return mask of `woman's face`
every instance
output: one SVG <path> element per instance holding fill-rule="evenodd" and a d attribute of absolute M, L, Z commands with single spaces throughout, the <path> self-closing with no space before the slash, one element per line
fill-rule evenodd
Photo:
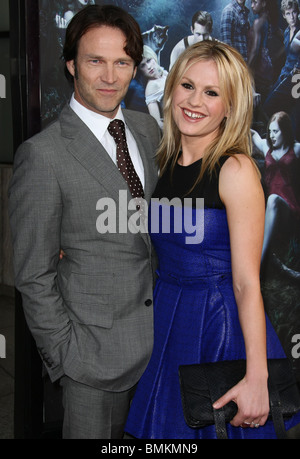
<path fill-rule="evenodd" d="M 207 144 L 215 138 L 219 131 L 220 125 L 226 114 L 225 105 L 221 96 L 218 72 L 216 64 L 213 60 L 207 60 L 194 63 L 185 73 L 183 77 L 174 91 L 172 102 L 172 112 L 174 120 L 182 135 L 182 138 L 198 137 L 205 140 Z"/>
<path fill-rule="evenodd" d="M 282 147 L 284 143 L 283 135 L 281 130 L 276 120 L 275 120 L 269 124 L 269 135 L 270 139 L 273 149 L 277 149 Z"/>
<path fill-rule="evenodd" d="M 139 66 L 139 68 L 143 75 L 147 78 L 152 79 L 156 79 L 160 77 L 157 63 L 154 58 L 147 58 L 145 56 Z"/>

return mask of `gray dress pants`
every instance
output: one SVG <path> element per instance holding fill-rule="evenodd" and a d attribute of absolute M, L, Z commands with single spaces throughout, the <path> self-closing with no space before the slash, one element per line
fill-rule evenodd
<path fill-rule="evenodd" d="M 112 392 L 96 389 L 73 380 L 65 375 L 60 382 L 63 389 L 63 405 L 64 409 L 63 434 L 63 439 L 122 439 L 124 434 L 123 430 L 127 417 L 131 401 L 135 391 L 136 386 L 126 391 L 120 392 Z"/>

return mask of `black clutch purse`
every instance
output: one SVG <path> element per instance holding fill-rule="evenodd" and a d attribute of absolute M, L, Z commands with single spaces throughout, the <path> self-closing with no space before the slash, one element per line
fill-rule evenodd
<path fill-rule="evenodd" d="M 234 402 L 230 402 L 222 408 L 217 410 L 212 407 L 213 403 L 235 385 L 244 377 L 246 370 L 246 360 L 234 360 L 232 361 L 222 361 L 211 363 L 187 365 L 179 366 L 179 375 L 182 403 L 185 420 L 189 427 L 199 428 L 215 424 L 217 437 L 222 439 L 227 438 L 226 424 L 234 417 L 237 411 L 237 406 Z M 300 400 L 299 389 L 289 359 L 268 359 L 268 366 L 269 376 L 268 381 L 270 405 L 270 417 L 273 421 L 277 438 L 287 438 L 286 432 L 283 420 L 288 418 L 300 411 Z"/>

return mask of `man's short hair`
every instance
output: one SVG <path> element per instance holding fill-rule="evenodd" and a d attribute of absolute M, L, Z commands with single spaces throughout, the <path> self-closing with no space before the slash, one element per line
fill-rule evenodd
<path fill-rule="evenodd" d="M 300 10 L 299 5 L 297 0 L 282 0 L 281 5 L 281 11 L 283 15 L 287 9 L 289 9 L 294 8 L 299 14 Z"/>
<path fill-rule="evenodd" d="M 124 34 L 126 38 L 125 52 L 132 58 L 137 67 L 142 60 L 143 50 L 143 41 L 140 28 L 135 19 L 126 11 L 116 6 L 110 5 L 88 5 L 79 11 L 71 20 L 66 31 L 66 37 L 63 52 L 63 57 L 65 64 L 65 77 L 71 82 L 73 82 L 73 77 L 67 69 L 66 62 L 73 60 L 76 61 L 79 43 L 82 36 L 90 29 L 105 26 L 120 29 Z"/>
<path fill-rule="evenodd" d="M 203 11 L 198 11 L 193 15 L 192 20 L 192 28 L 194 29 L 196 23 L 201 24 L 199 25 L 207 26 L 208 28 L 208 32 L 211 33 L 212 31 L 213 25 L 213 21 L 212 17 L 209 12 Z"/>

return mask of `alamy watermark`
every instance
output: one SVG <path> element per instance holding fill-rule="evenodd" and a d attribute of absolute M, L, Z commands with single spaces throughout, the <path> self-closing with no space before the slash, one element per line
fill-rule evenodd
<path fill-rule="evenodd" d="M 292 343 L 295 343 L 293 347 L 292 348 L 291 353 L 293 358 L 296 359 L 300 358 L 300 334 L 294 334 L 292 338 Z"/>
<path fill-rule="evenodd" d="M 0 98 L 6 98 L 6 80 L 4 75 L 0 74 Z"/>
<path fill-rule="evenodd" d="M 4 336 L 0 334 L 0 358 L 6 358 L 6 340 Z"/>
<path fill-rule="evenodd" d="M 192 206 L 192 198 L 185 198 L 182 200 L 178 198 L 174 198 L 170 200 L 167 198 L 151 198 L 151 210 L 150 233 L 181 233 L 185 234 L 185 240 L 187 244 L 198 244 L 202 242 L 204 237 L 204 198 L 196 198 L 196 204 L 194 208 Z M 96 210 L 101 211 L 96 221 L 96 229 L 100 234 L 111 233 L 123 234 L 129 232 L 135 234 L 139 232 L 144 233 L 148 233 L 148 206 L 147 201 L 141 198 L 135 198 L 128 200 L 126 190 L 120 190 L 118 204 L 112 198 L 106 197 L 100 198 L 96 205 Z M 134 211 L 128 216 L 128 211 Z M 171 220 L 171 213 L 174 215 Z"/>

